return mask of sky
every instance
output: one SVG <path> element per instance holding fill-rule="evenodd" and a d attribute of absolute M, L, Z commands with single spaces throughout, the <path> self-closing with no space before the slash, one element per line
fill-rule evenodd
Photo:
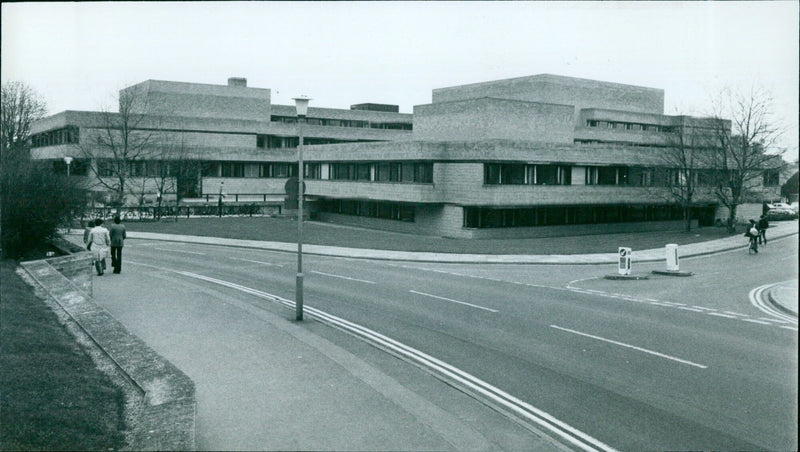
<path fill-rule="evenodd" d="M 787 160 L 797 160 L 799 61 L 798 2 L 521 2 L 214 2 L 2 3 L 2 81 L 23 80 L 44 97 L 51 114 L 66 110 L 112 110 L 118 89 L 149 79 L 226 85 L 228 77 L 246 77 L 250 87 L 271 89 L 272 103 L 290 105 L 299 94 L 312 97 L 311 107 L 344 108 L 366 102 L 398 104 L 401 112 L 412 113 L 414 105 L 431 103 L 431 91 L 437 88 L 546 73 L 664 89 L 666 114 L 709 115 L 714 100 L 724 88 L 750 93 L 754 87 L 772 93 L 775 124 L 785 130 L 779 145 L 788 149 Z"/>

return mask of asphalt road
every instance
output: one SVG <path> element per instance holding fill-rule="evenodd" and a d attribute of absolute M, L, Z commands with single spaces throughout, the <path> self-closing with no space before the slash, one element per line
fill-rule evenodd
<path fill-rule="evenodd" d="M 756 288 L 797 277 L 797 239 L 793 236 L 773 242 L 754 257 L 742 250 L 683 260 L 680 269 L 696 273 L 690 278 L 655 276 L 643 281 L 611 281 L 602 277 L 617 270 L 612 266 L 484 265 L 456 265 L 371 261 L 313 256 L 305 256 L 305 305 L 364 326 L 430 355 L 560 420 L 579 433 L 618 450 L 797 450 L 797 324 L 762 312 L 752 298 Z M 124 251 L 125 271 L 168 273 L 165 269 L 183 271 L 294 300 L 296 261 L 295 254 L 197 245 L 129 240 Z M 190 297 L 204 286 L 235 293 L 237 297 L 250 297 L 245 292 L 206 280 L 173 275 L 185 288 L 181 296 Z M 634 272 L 649 272 L 660 264 L 635 266 Z M 98 284 L 96 298 L 102 300 L 102 284 Z M 323 328 L 316 333 L 336 339 Z M 286 318 L 293 318 L 294 311 L 286 310 Z"/>

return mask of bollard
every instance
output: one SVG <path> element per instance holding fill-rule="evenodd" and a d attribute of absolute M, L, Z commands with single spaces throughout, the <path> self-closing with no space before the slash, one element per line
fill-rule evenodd
<path fill-rule="evenodd" d="M 619 247 L 619 260 L 618 273 L 621 275 L 630 275 L 631 265 L 631 248 L 623 247 Z"/>
<path fill-rule="evenodd" d="M 678 244 L 666 244 L 666 271 L 679 271 L 679 270 Z"/>

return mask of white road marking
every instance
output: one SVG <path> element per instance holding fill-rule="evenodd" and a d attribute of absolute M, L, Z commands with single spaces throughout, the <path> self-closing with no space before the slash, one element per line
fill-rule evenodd
<path fill-rule="evenodd" d="M 773 284 L 768 284 L 757 287 L 750 291 L 748 295 L 752 305 L 756 307 L 763 312 L 774 317 L 776 319 L 790 324 L 797 325 L 798 321 L 796 317 L 789 316 L 772 306 L 763 299 L 762 294 L 767 290 L 782 283 L 771 283 Z"/>
<path fill-rule="evenodd" d="M 608 339 L 574 330 L 565 328 L 555 325 L 550 325 L 550 327 L 575 334 L 606 342 L 639 351 L 663 358 L 704 369 L 708 368 L 707 366 L 699 364 L 668 355 L 657 352 L 632 345 Z"/>
<path fill-rule="evenodd" d="M 708 315 L 710 315 L 727 318 L 731 319 L 735 319 L 738 317 L 731 315 L 715 312 L 707 312 Z"/>
<path fill-rule="evenodd" d="M 687 311 L 698 312 L 706 312 L 701 309 L 691 307 L 681 306 L 676 306 L 676 309 L 687 310 Z"/>
<path fill-rule="evenodd" d="M 759 320 L 746 318 L 745 318 L 740 319 L 740 320 L 748 322 L 760 324 L 765 325 L 771 325 L 771 323 L 766 321 Z"/>
<path fill-rule="evenodd" d="M 206 255 L 206 253 L 196 252 L 190 251 L 178 250 L 166 248 L 153 248 L 153 249 L 180 253 L 184 253 L 198 255 Z"/>
<path fill-rule="evenodd" d="M 473 304 L 448 298 L 438 296 L 416 291 L 414 290 L 409 290 L 409 292 L 420 295 L 451 302 L 459 304 L 465 305 L 479 309 L 485 310 L 496 313 L 500 311 Z"/>
<path fill-rule="evenodd" d="M 376 282 L 365 280 L 348 277 L 334 274 L 325 273 L 317 271 L 311 271 L 311 273 L 319 274 L 321 275 L 338 278 L 348 280 L 360 282 L 371 284 L 376 284 Z"/>
<path fill-rule="evenodd" d="M 466 388 L 467 393 L 479 394 L 518 416 L 543 428 L 585 451 L 616 451 L 613 448 L 585 433 L 580 431 L 547 413 L 491 385 L 464 371 L 395 340 L 362 326 L 306 305 L 305 310 L 310 316 L 326 324 L 351 333 L 371 343 L 378 344 L 391 352 L 406 358 L 429 370 L 444 381 L 450 382 L 454 381 Z M 234 283 L 189 272 L 179 271 L 142 263 L 130 262 L 136 264 L 168 271 L 231 288 L 295 309 L 294 302 L 284 298 Z"/>
<path fill-rule="evenodd" d="M 241 258 L 229 257 L 229 259 L 230 259 L 254 263 L 270 266 L 283 267 L 283 265 L 282 264 L 278 264 L 267 262 L 260 261 Z"/>
<path fill-rule="evenodd" d="M 785 326 L 780 326 L 780 328 L 786 329 L 797 332 L 798 330 L 798 328 L 797 327 Z"/>
<path fill-rule="evenodd" d="M 749 317 L 747 316 L 749 315 L 740 313 L 733 311 L 723 311 L 724 313 L 736 316 Z"/>

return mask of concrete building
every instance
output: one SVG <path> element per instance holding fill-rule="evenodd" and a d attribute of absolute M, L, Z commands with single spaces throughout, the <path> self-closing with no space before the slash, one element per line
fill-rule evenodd
<path fill-rule="evenodd" d="M 413 115 L 399 113 L 397 106 L 368 103 L 351 106 L 351 110 L 310 107 L 304 129 L 306 194 L 312 214 L 321 220 L 414 233 L 461 237 L 533 237 L 570 233 L 679 227 L 682 214 L 666 186 L 678 176 L 665 157 L 677 131 L 700 138 L 716 125 L 711 119 L 664 115 L 664 90 L 543 74 L 432 90 L 432 104 L 415 106 Z M 282 194 L 287 178 L 296 174 L 297 127 L 294 106 L 271 105 L 269 89 L 247 88 L 245 79 L 231 78 L 226 86 L 148 80 L 121 91 L 143 101 L 137 111 L 144 119 L 138 129 L 152 139 L 151 148 L 163 148 L 164 152 L 151 154 L 131 174 L 143 191 L 151 195 L 154 189 L 145 179 L 158 160 L 181 154 L 202 162 L 202 169 L 189 180 L 175 184 L 182 197 L 215 199 L 221 190 L 245 202 Z M 103 153 L 88 154 L 108 114 L 67 111 L 37 122 L 33 134 L 34 156 L 59 162 L 66 154 L 76 158 L 78 173 L 88 176 L 103 165 Z M 709 180 L 711 168 L 697 171 L 698 196 L 693 215 L 701 224 L 710 224 L 724 215 L 705 180 Z M 779 181 L 767 174 L 751 204 L 739 208 L 741 217 L 758 217 L 762 202 L 778 197 Z"/>

